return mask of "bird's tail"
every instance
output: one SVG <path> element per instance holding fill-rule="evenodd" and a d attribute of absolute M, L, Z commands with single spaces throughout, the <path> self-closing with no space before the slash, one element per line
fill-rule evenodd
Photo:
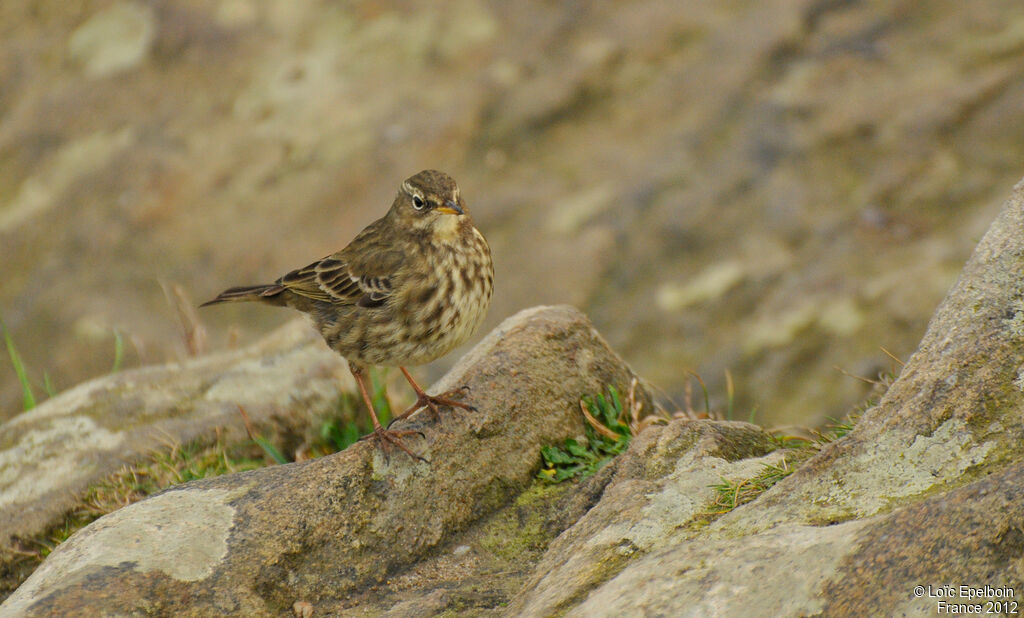
<path fill-rule="evenodd" d="M 284 304 L 280 302 L 275 302 L 278 295 L 285 289 L 284 286 L 277 284 L 270 284 L 266 285 L 246 286 L 230 288 L 222 292 L 214 299 L 199 305 L 202 307 L 226 302 L 247 301 L 255 301 L 273 304 Z"/>

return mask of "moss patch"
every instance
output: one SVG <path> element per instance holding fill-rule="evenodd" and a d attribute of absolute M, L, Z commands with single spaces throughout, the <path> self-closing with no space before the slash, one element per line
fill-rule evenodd
<path fill-rule="evenodd" d="M 529 488 L 520 494 L 512 504 L 491 516 L 482 526 L 479 533 L 479 546 L 502 561 L 521 563 L 528 562 L 532 563 L 538 560 L 553 539 L 561 531 L 553 531 L 548 524 L 552 508 L 565 493 L 570 490 L 572 484 L 554 485 L 543 482 L 536 482 Z"/>

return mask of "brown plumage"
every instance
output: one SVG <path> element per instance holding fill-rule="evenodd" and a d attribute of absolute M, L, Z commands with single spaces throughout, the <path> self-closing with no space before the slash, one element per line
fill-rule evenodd
<path fill-rule="evenodd" d="M 453 392 L 438 396 L 427 396 L 404 367 L 431 362 L 467 340 L 483 320 L 492 294 L 493 268 L 489 247 L 481 233 L 474 226 L 455 182 L 443 172 L 426 170 L 404 181 L 388 213 L 359 233 L 347 247 L 309 265 L 287 273 L 272 284 L 230 288 L 202 306 L 232 301 L 254 301 L 290 307 L 309 314 L 329 346 L 347 359 L 372 418 L 376 439 L 394 445 L 422 460 L 402 443 L 399 436 L 415 432 L 384 429 L 380 424 L 363 381 L 367 365 L 399 366 L 417 394 L 417 402 L 398 419 L 426 406 L 436 417 L 438 405 L 472 407 L 452 399 Z"/>

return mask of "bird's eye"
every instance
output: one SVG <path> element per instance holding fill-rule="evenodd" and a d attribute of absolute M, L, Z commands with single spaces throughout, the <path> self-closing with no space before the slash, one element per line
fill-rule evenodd
<path fill-rule="evenodd" d="M 417 195 L 418 196 L 413 196 L 413 205 L 416 210 L 422 210 L 425 206 L 424 199 Z"/>

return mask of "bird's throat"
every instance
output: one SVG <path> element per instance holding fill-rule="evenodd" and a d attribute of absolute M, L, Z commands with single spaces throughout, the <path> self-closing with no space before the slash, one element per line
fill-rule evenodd
<path fill-rule="evenodd" d="M 439 219 L 434 229 L 435 240 L 441 243 L 449 244 L 454 243 L 461 237 L 463 228 L 462 221 L 463 217 L 455 215 L 445 215 Z"/>

